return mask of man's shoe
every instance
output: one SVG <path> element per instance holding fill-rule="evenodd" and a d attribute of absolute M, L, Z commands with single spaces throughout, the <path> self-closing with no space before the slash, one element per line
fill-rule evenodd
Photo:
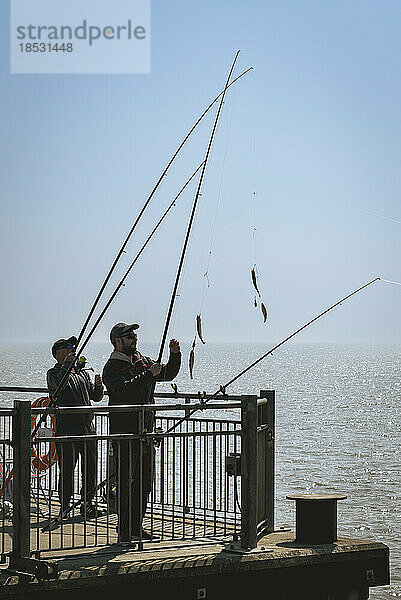
<path fill-rule="evenodd" d="M 122 548 L 127 550 L 131 549 L 135 549 L 137 544 L 137 541 L 127 540 L 121 539 L 123 540 L 119 540 L 118 543 Z"/>
<path fill-rule="evenodd" d="M 153 533 L 153 534 L 142 528 L 142 534 L 134 534 L 136 540 L 141 539 L 145 541 L 160 541 L 160 537 Z"/>

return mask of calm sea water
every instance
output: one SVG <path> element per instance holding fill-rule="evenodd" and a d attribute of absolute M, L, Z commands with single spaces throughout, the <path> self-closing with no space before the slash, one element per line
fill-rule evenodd
<path fill-rule="evenodd" d="M 338 530 L 340 536 L 377 540 L 389 545 L 391 555 L 391 586 L 371 589 L 371 599 L 401 597 L 401 543 L 399 533 L 401 513 L 400 431 L 401 415 L 401 346 L 302 345 L 288 344 L 272 357 L 268 357 L 230 387 L 228 393 L 257 393 L 262 389 L 276 389 L 276 526 L 287 524 L 294 528 L 295 518 L 293 503 L 285 498 L 290 493 L 342 492 L 348 498 L 338 504 Z M 183 346 L 184 363 L 176 382 L 180 391 L 201 391 L 214 392 L 269 348 L 264 345 L 206 345 L 197 349 L 194 380 L 190 381 L 187 363 L 189 347 Z M 45 386 L 45 372 L 54 362 L 47 346 L 38 344 L 0 348 L 0 385 Z M 88 362 L 98 373 L 110 353 L 110 345 L 94 344 L 87 351 Z M 142 353 L 157 356 L 157 345 L 146 344 L 141 347 Z M 0 393 L 0 401 L 3 405 L 23 395 Z M 170 384 L 159 384 L 160 391 L 171 391 Z"/>

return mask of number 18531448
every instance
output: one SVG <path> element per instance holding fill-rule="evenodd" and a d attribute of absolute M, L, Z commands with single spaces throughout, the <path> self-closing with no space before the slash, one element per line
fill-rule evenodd
<path fill-rule="evenodd" d="M 60 44 L 56 43 L 28 43 L 20 43 L 19 46 L 21 52 L 31 52 L 35 53 L 40 52 L 73 52 L 73 43 L 64 43 Z"/>

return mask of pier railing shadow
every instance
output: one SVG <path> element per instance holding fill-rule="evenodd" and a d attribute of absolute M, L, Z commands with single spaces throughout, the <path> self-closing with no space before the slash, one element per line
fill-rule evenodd
<path fill-rule="evenodd" d="M 10 567 L 29 570 L 29 561 L 66 552 L 132 543 L 138 550 L 160 541 L 170 545 L 187 543 L 233 542 L 245 551 L 254 548 L 261 537 L 274 530 L 274 391 L 263 391 L 258 395 L 209 397 L 204 394 L 155 394 L 157 404 L 140 406 L 52 408 L 32 407 L 30 400 L 14 400 L 13 408 L 0 411 L 0 467 L 1 487 L 0 542 L 2 561 L 10 559 Z M 55 436 L 55 421 L 65 415 L 87 415 L 94 423 L 93 434 Z M 110 414 L 135 415 L 136 433 L 112 434 L 109 426 Z M 33 440 L 30 436 L 40 415 L 45 419 Z M 45 390 L 13 387 L 7 390 L 31 393 Z M 134 534 L 124 540 L 124 532 Z"/>

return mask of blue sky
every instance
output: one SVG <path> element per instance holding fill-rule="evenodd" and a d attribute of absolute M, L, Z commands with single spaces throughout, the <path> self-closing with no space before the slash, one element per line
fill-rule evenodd
<path fill-rule="evenodd" d="M 0 6 L 1 248 L 0 275 L 2 280 L 0 339 L 6 341 L 50 340 L 78 331 L 109 267 L 140 207 L 174 150 L 205 106 L 222 88 L 236 49 L 241 49 L 239 69 L 254 65 L 254 70 L 237 84 L 227 99 L 206 176 L 170 333 L 187 342 L 194 336 L 194 319 L 202 302 L 204 337 L 211 342 L 235 341 L 266 342 L 267 347 L 352 290 L 376 276 L 401 281 L 400 136 L 400 4 L 398 0 L 299 1 L 220 1 L 152 0 L 152 67 L 150 75 L 11 75 L 9 64 L 9 4 L 3 1 Z M 142 340 L 160 340 L 195 185 L 183 196 L 129 278 L 98 329 L 95 340 L 106 340 L 110 327 L 117 321 L 140 321 Z M 401 288 L 379 282 L 300 335 L 299 341 L 399 342 L 401 331 Z M 127 250 L 115 279 L 116 283 L 150 228 L 203 156 L 213 120 L 211 113 L 193 136 L 160 188 Z M 250 270 L 256 261 L 264 304 L 270 312 L 265 325 L 259 310 L 254 308 Z M 209 286 L 202 297 L 210 247 Z"/>

